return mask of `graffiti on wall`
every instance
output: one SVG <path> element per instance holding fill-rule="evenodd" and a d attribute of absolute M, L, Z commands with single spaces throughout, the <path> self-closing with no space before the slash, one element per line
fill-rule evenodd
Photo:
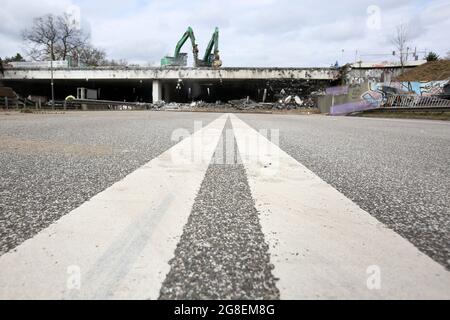
<path fill-rule="evenodd" d="M 445 80 L 443 81 L 417 82 L 401 82 L 379 83 L 370 83 L 369 85 L 370 89 L 361 95 L 361 99 L 369 105 L 375 108 L 383 105 L 387 98 L 388 93 L 398 93 L 405 92 L 403 93 L 411 92 L 418 95 L 423 96 L 429 96 L 443 94 L 446 86 L 449 86 L 449 80 Z"/>
<path fill-rule="evenodd" d="M 358 84 L 362 84 L 365 82 L 372 82 L 376 83 L 383 82 L 390 82 L 392 78 L 396 75 L 398 75 L 399 71 L 391 68 L 375 68 L 371 69 L 352 69 L 344 75 L 345 80 L 348 84 L 352 85 Z"/>
<path fill-rule="evenodd" d="M 367 89 L 367 82 L 363 85 L 354 85 L 335 87 L 331 87 L 326 90 L 326 95 L 340 96 L 345 95 L 344 100 L 339 99 L 339 102 L 345 102 L 337 105 L 332 105 L 329 112 L 334 115 L 345 114 L 353 112 L 374 109 L 381 107 L 387 102 L 388 98 L 391 94 L 409 94 L 413 93 L 419 96 L 425 96 L 438 95 L 446 92 L 450 86 L 450 79 L 443 81 L 419 82 L 370 82 Z"/>
<path fill-rule="evenodd" d="M 377 90 L 377 91 L 370 90 L 365 92 L 361 95 L 361 99 L 367 103 L 375 108 L 378 107 L 380 107 L 384 100 L 384 96 L 383 92 Z"/>
<path fill-rule="evenodd" d="M 427 96 L 443 94 L 444 92 L 444 88 L 450 84 L 450 80 L 444 80 L 442 81 L 418 82 L 419 81 L 411 82 L 371 82 L 370 87 L 371 91 L 380 91 L 384 87 L 391 88 L 405 93 L 410 92 L 420 95 Z"/>
<path fill-rule="evenodd" d="M 438 95 L 444 93 L 444 87 L 449 84 L 449 80 L 446 80 L 442 81 L 435 81 L 420 83 L 420 94 L 423 95 Z"/>

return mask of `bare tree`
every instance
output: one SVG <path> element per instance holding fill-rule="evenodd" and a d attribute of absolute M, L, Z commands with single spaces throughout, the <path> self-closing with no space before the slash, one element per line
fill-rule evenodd
<path fill-rule="evenodd" d="M 71 16 L 66 14 L 56 16 L 51 14 L 35 18 L 31 28 L 23 31 L 23 38 L 29 45 L 29 55 L 34 60 L 41 60 L 45 59 L 58 60 L 65 60 L 71 56 L 79 65 L 94 66 L 126 66 L 129 64 L 124 60 L 107 60 L 105 51 L 95 47 L 90 43 L 89 35 L 80 28 L 78 26 Z"/>
<path fill-rule="evenodd" d="M 57 54 L 60 59 L 65 60 L 67 57 L 69 55 L 78 49 L 88 46 L 89 40 L 89 36 L 82 31 L 77 25 L 70 15 L 66 14 L 57 17 L 57 29 L 60 37 L 57 48 Z"/>
<path fill-rule="evenodd" d="M 106 55 L 105 51 L 101 49 L 95 48 L 91 45 L 87 45 L 79 50 L 77 52 L 78 63 L 83 65 L 90 66 L 101 66 L 107 64 Z"/>
<path fill-rule="evenodd" d="M 45 58 L 49 58 L 52 60 L 56 60 L 55 51 L 56 47 L 60 37 L 58 33 L 56 18 L 54 15 L 49 14 L 44 16 L 40 17 L 34 19 L 32 28 L 28 30 L 23 30 L 23 37 L 26 41 L 30 43 L 30 50 L 29 55 L 35 60 L 39 60 Z"/>
<path fill-rule="evenodd" d="M 391 40 L 391 41 L 395 46 L 399 53 L 399 58 L 401 66 L 402 72 L 403 74 L 404 68 L 404 64 L 406 56 L 407 42 L 409 41 L 409 37 L 408 26 L 405 24 L 401 24 L 396 27 L 396 33 L 394 36 Z"/>
<path fill-rule="evenodd" d="M 49 59 L 54 60 L 64 60 L 76 50 L 88 45 L 89 41 L 89 36 L 80 29 L 69 15 L 65 14 L 57 16 L 50 14 L 41 17 L 35 18 L 31 28 L 23 31 L 23 39 L 30 44 L 30 48 L 29 55 L 35 60 Z"/>

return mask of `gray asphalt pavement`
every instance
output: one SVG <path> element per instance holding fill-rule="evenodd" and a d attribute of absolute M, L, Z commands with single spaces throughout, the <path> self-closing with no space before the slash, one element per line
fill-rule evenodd
<path fill-rule="evenodd" d="M 294 115 L 238 114 L 237 116 L 255 129 L 279 129 L 279 147 L 384 224 L 408 240 L 424 253 L 450 270 L 450 123 L 424 120 L 400 120 Z M 78 206 L 179 142 L 171 139 L 173 131 L 181 128 L 194 132 L 194 121 L 202 121 L 204 126 L 221 115 L 216 113 L 162 112 L 70 112 L 65 114 L 0 114 L 0 255 L 14 248 Z M 223 145 L 219 144 L 195 198 L 194 204 L 172 259 L 168 262 L 171 268 L 161 286 L 160 299 L 276 299 L 280 297 L 268 247 L 259 219 L 244 167 L 238 160 L 238 153 L 233 154 L 233 163 L 223 164 Z M 228 119 L 225 129 L 232 127 Z"/>
<path fill-rule="evenodd" d="M 64 114 L 0 114 L 0 254 L 4 253 L 21 243 L 95 195 L 171 147 L 179 141 L 170 139 L 173 130 L 181 128 L 194 132 L 194 121 L 202 121 L 204 126 L 219 115 L 200 112 L 196 114 L 186 113 L 137 112 L 71 112 Z"/>
<path fill-rule="evenodd" d="M 372 215 L 407 239 L 422 251 L 446 267 L 450 269 L 450 123 L 442 121 L 337 117 L 277 115 L 272 116 L 243 114 L 240 118 L 256 129 L 280 129 L 280 147 L 290 155 Z"/>
<path fill-rule="evenodd" d="M 229 121 L 223 133 L 223 139 L 217 148 L 212 163 L 208 169 L 179 243 L 173 259 L 169 262 L 171 269 L 164 282 L 161 291 L 160 299 L 279 299 L 279 292 L 275 285 L 275 279 L 271 272 L 273 268 L 261 228 L 257 212 L 247 180 L 244 168 L 239 157 L 233 135 L 229 136 L 225 134 L 225 130 L 230 130 L 231 126 Z M 232 139 L 235 146 L 233 149 L 227 148 L 228 144 L 226 139 Z M 233 158 L 233 162 L 227 160 Z"/>

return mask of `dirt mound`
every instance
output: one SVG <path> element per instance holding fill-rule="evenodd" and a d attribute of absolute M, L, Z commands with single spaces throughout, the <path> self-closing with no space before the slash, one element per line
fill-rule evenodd
<path fill-rule="evenodd" d="M 430 81 L 445 80 L 450 78 L 450 60 L 441 60 L 437 61 L 428 62 L 424 64 L 414 68 L 397 77 L 396 80 L 404 82 L 405 81 Z"/>

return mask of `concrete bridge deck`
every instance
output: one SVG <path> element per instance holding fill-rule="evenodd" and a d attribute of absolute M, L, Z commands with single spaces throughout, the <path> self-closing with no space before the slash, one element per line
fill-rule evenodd
<path fill-rule="evenodd" d="M 219 69 L 203 68 L 176 68 L 134 67 L 101 67 L 97 68 L 53 68 L 53 75 L 54 79 L 68 80 L 111 80 L 144 79 L 153 80 L 180 79 L 205 80 L 209 79 L 214 80 L 244 80 L 248 79 L 257 80 L 271 79 L 276 80 L 291 79 L 334 80 L 338 79 L 340 74 L 338 69 L 330 68 L 223 68 Z M 0 75 L 0 79 L 9 80 L 43 80 L 51 78 L 51 70 L 48 68 L 6 68 L 4 74 Z"/>

